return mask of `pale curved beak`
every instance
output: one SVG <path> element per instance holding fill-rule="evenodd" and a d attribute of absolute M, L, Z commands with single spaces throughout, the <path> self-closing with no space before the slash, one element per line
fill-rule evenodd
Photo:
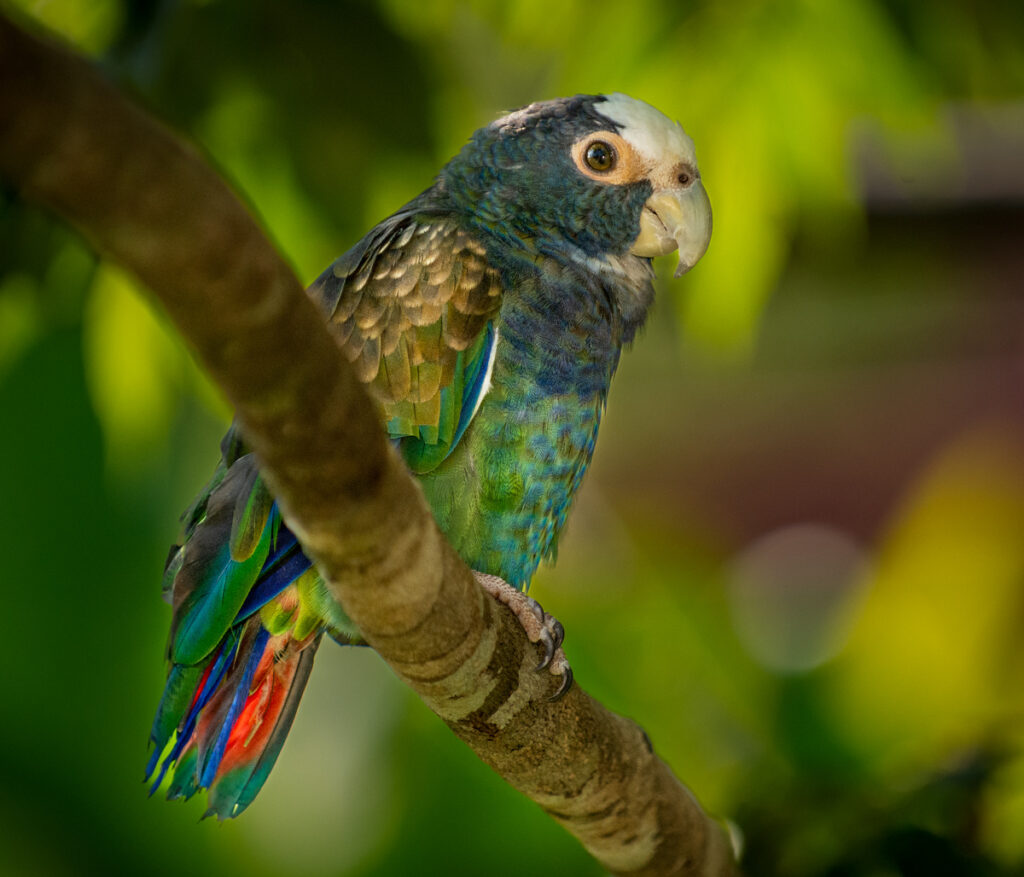
<path fill-rule="evenodd" d="M 640 232 L 630 251 L 634 255 L 649 257 L 664 255 L 678 249 L 679 253 L 679 263 L 674 276 L 679 277 L 691 269 L 708 249 L 712 230 L 712 212 L 710 202 L 702 183 L 699 179 L 688 187 L 663 190 L 653 193 L 646 202 L 641 215 Z"/>

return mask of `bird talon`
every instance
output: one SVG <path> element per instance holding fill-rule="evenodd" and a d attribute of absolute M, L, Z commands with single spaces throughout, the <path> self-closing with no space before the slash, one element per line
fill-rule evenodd
<path fill-rule="evenodd" d="M 563 680 L 557 691 L 548 698 L 548 702 L 555 702 L 562 699 L 568 692 L 572 686 L 573 682 L 573 673 L 567 662 L 562 674 Z"/>
<path fill-rule="evenodd" d="M 544 648 L 544 656 L 535 668 L 536 673 L 550 666 L 555 655 L 558 643 L 547 627 L 542 630 L 540 637 L 540 641 Z"/>
<path fill-rule="evenodd" d="M 555 649 L 559 648 L 564 640 L 565 632 L 564 627 L 558 619 L 548 616 L 551 622 L 551 627 L 554 644 Z"/>

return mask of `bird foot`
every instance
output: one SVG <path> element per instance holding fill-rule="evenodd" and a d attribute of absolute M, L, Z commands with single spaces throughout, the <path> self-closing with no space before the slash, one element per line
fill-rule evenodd
<path fill-rule="evenodd" d="M 565 634 L 563 625 L 555 618 L 546 612 L 537 601 L 512 586 L 499 577 L 473 571 L 482 588 L 496 600 L 510 609 L 519 621 L 531 643 L 540 643 L 544 649 L 544 655 L 536 668 L 538 672 L 547 668 L 553 675 L 562 676 L 562 684 L 548 700 L 555 701 L 563 697 L 572 686 L 573 674 L 561 646 Z"/>

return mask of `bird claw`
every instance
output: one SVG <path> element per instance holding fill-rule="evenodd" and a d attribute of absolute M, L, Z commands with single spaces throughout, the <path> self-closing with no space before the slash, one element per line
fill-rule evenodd
<path fill-rule="evenodd" d="M 562 667 L 557 670 L 553 664 L 551 671 L 553 674 L 562 676 L 562 683 L 558 689 L 548 698 L 548 702 L 554 702 L 559 700 L 565 696 L 573 685 L 573 672 L 563 654 L 561 660 Z"/>
<path fill-rule="evenodd" d="M 544 647 L 544 655 L 540 662 L 535 669 L 538 672 L 551 666 L 556 654 L 564 639 L 564 627 L 558 620 L 544 611 L 542 607 L 535 599 L 522 595 L 539 626 L 535 639 L 530 629 L 526 631 L 530 637 L 532 642 L 538 642 Z M 506 605 L 510 605 L 499 596 L 498 599 Z"/>
<path fill-rule="evenodd" d="M 544 611 L 543 607 L 535 600 L 496 576 L 474 572 L 475 577 L 483 589 L 500 603 L 508 607 L 518 619 L 529 640 L 542 646 L 544 654 L 534 671 L 539 672 L 546 669 L 554 675 L 562 676 L 562 683 L 549 700 L 556 701 L 562 698 L 572 686 L 573 673 L 561 647 L 565 634 L 564 628 L 560 621 Z"/>

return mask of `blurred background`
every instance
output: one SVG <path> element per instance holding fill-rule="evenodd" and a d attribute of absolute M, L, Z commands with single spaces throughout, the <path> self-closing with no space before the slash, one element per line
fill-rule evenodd
<path fill-rule="evenodd" d="M 522 103 L 579 92 L 626 91 L 679 118 L 693 137 L 715 211 L 715 235 L 705 260 L 679 282 L 665 258 L 650 327 L 620 367 L 595 459 L 553 567 L 539 573 L 531 593 L 567 625 L 566 651 L 581 683 L 612 709 L 635 718 L 708 809 L 733 821 L 745 838 L 748 875 L 1024 875 L 1024 4 L 1008 2 L 686 0 L 473 2 L 202 0 L 7 0 L 93 57 L 129 93 L 201 146 L 247 200 L 306 282 L 377 222 L 423 188 L 474 129 Z M 212 470 L 229 412 L 130 278 L 97 257 L 72 233 L 4 188 L 0 193 L 0 582 L 4 648 L 0 734 L 0 873 L 14 875 L 106 873 L 215 875 L 600 874 L 572 838 L 488 771 L 368 651 L 323 647 L 289 741 L 262 795 L 236 823 L 198 822 L 205 805 L 148 799 L 141 781 L 149 723 L 162 686 L 168 608 L 158 596 L 162 566 L 181 511 Z"/>

